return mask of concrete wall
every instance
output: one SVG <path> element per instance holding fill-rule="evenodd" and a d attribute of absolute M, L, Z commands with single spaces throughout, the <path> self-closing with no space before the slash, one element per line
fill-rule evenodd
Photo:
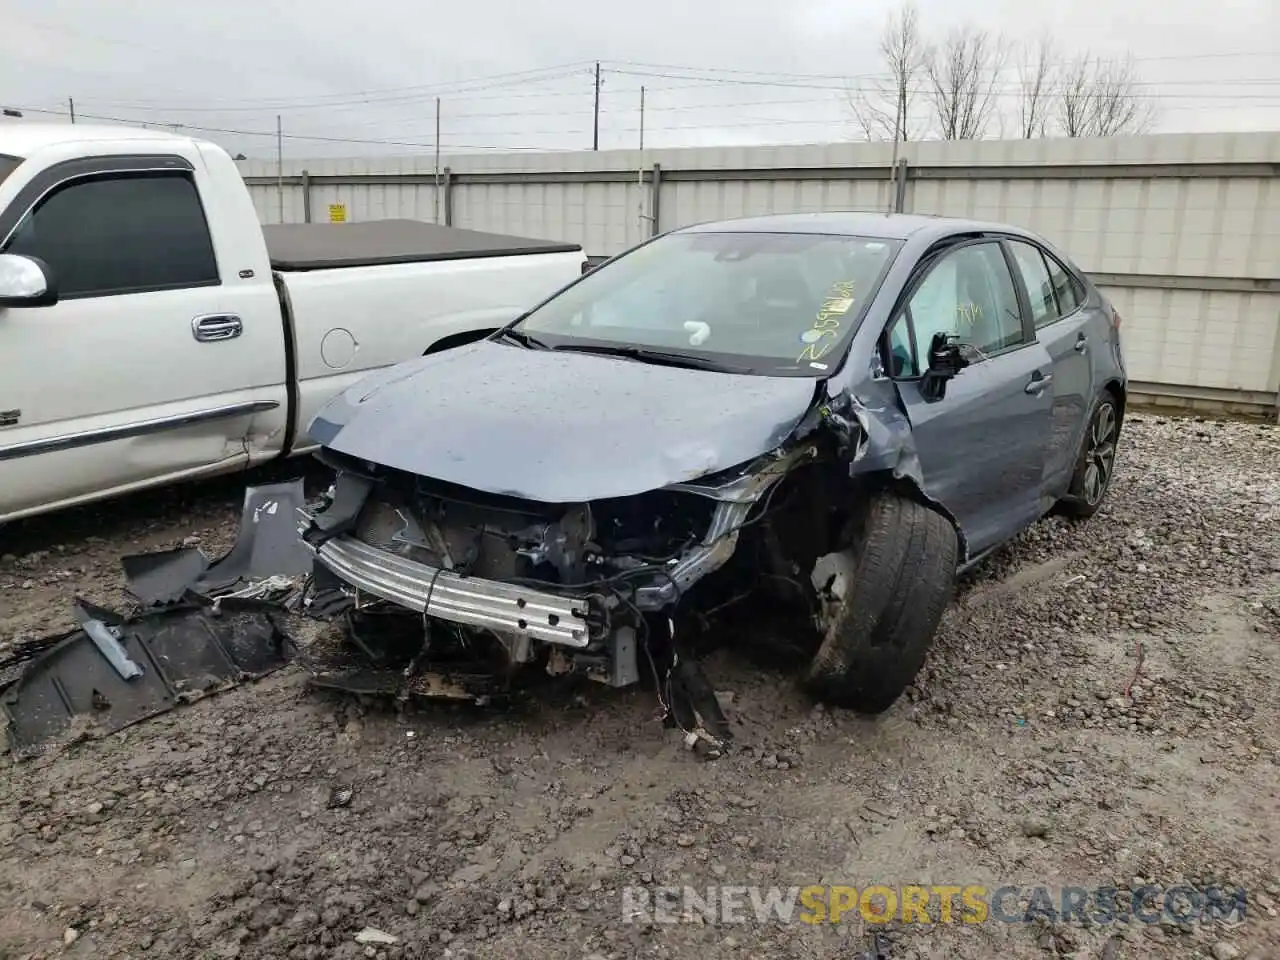
<path fill-rule="evenodd" d="M 590 254 L 613 254 L 659 231 L 702 220 L 766 213 L 841 209 L 957 215 L 1015 223 L 1037 231 L 1067 251 L 1105 289 L 1124 318 L 1123 333 L 1132 376 L 1141 392 L 1167 399 L 1274 411 L 1280 386 L 1280 133 L 1178 135 L 1080 140 L 934 142 L 903 145 L 896 178 L 891 144 L 860 144 L 444 157 L 438 175 L 433 159 L 289 161 L 280 172 L 273 163 L 248 161 L 241 164 L 264 222 L 284 221 L 328 220 L 330 204 L 343 204 L 349 221 L 408 216 L 482 230 L 581 242 Z"/>

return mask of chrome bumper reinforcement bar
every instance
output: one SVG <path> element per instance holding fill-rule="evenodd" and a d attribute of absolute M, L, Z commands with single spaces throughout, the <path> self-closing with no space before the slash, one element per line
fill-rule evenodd
<path fill-rule="evenodd" d="M 582 598 L 565 597 L 503 582 L 464 576 L 391 554 L 344 534 L 323 543 L 316 552 L 317 559 L 338 577 L 358 589 L 411 610 L 451 622 L 524 636 L 545 642 L 580 648 L 588 646 L 589 632 L 585 616 L 587 601 Z"/>

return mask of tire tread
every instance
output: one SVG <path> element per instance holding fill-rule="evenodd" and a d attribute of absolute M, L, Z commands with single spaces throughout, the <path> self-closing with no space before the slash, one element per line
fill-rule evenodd
<path fill-rule="evenodd" d="M 958 543 L 954 528 L 946 517 L 918 502 L 893 494 L 876 495 L 868 508 L 863 538 L 850 547 L 855 559 L 854 580 L 848 596 L 836 610 L 819 649 L 806 670 L 806 685 L 816 694 L 833 703 L 873 714 L 884 711 L 900 696 L 922 666 L 939 623 L 954 590 Z"/>

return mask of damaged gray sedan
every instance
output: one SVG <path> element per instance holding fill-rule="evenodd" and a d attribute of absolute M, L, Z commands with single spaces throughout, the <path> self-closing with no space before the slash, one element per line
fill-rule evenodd
<path fill-rule="evenodd" d="M 419 655 L 456 645 L 499 669 L 532 662 L 624 687 L 650 670 L 669 678 L 680 659 L 682 618 L 740 598 L 790 612 L 807 649 L 799 668 L 808 689 L 825 700 L 874 714 L 892 705 L 921 667 L 959 572 L 1054 508 L 1082 517 L 1097 512 L 1110 484 L 1127 389 L 1116 312 L 1067 256 L 1039 237 L 1010 226 L 924 217 L 849 213 L 776 216 L 697 225 L 664 234 L 602 264 L 506 327 L 483 339 L 388 369 L 356 384 L 322 411 L 309 430 L 339 477 L 304 532 L 319 562 L 362 605 L 400 610 L 421 623 Z"/>

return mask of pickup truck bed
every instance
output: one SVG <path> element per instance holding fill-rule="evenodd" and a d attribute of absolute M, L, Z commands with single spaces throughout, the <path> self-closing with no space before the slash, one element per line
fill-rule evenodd
<path fill-rule="evenodd" d="M 323 269 L 554 253 L 577 253 L 581 248 L 576 244 L 501 235 L 412 220 L 403 219 L 341 224 L 289 224 L 267 225 L 262 228 L 272 269 L 291 272 Z"/>

